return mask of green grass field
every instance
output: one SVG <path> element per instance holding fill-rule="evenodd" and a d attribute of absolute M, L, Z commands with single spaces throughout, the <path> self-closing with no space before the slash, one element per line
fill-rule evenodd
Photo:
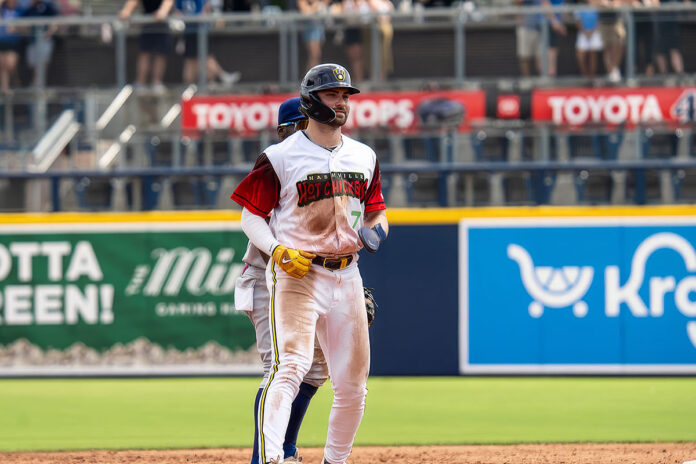
<path fill-rule="evenodd" d="M 696 378 L 425 378 L 371 378 L 365 416 L 356 440 L 356 445 L 451 444 L 484 443 L 624 441 L 696 441 Z M 138 379 L 0 380 L 0 451 L 29 450 L 222 447 L 250 447 L 253 436 L 252 404 L 259 382 L 254 378 L 216 378 L 212 379 Z M 326 386 L 321 389 L 310 407 L 300 438 L 301 447 L 323 445 L 332 391 Z"/>

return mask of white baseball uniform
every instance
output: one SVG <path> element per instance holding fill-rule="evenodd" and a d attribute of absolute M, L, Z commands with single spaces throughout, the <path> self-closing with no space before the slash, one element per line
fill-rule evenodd
<path fill-rule="evenodd" d="M 297 132 L 280 143 L 270 147 L 259 157 L 253 170 L 236 189 L 232 198 L 252 213 L 265 218 L 273 211 L 269 225 L 274 237 L 285 246 L 318 254 L 315 263 L 322 257 L 333 257 L 333 262 L 322 261 L 326 267 L 341 267 L 333 271 L 315 264 L 301 280 L 291 277 L 269 259 L 266 272 L 270 300 L 269 323 L 273 345 L 270 375 L 259 405 L 259 454 L 263 463 L 283 455 L 282 446 L 292 403 L 305 374 L 309 369 L 313 358 L 315 333 L 327 360 L 334 395 L 324 455 L 332 463 L 344 463 L 350 453 L 355 435 L 363 415 L 369 366 L 369 339 L 362 281 L 357 264 L 357 253 L 362 246 L 356 230 L 363 226 L 364 213 L 385 209 L 376 154 L 371 148 L 343 134 L 340 146 L 330 150 L 313 143 L 304 132 Z"/>
<path fill-rule="evenodd" d="M 250 242 L 247 247 L 243 260 L 247 265 L 235 283 L 235 309 L 246 312 L 254 327 L 256 333 L 257 347 L 262 363 L 264 374 L 259 388 L 264 388 L 267 382 L 271 366 L 271 360 L 272 344 L 269 323 L 269 294 L 265 274 L 265 270 L 269 257 L 261 252 Z M 316 387 L 321 387 L 328 377 L 328 370 L 321 346 L 316 344 L 312 366 L 302 381 Z"/>

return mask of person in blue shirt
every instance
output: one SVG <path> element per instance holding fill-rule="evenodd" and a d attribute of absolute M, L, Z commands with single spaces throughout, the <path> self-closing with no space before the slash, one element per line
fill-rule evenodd
<path fill-rule="evenodd" d="M 184 83 L 196 83 L 198 72 L 198 31 L 201 23 L 188 22 L 186 25 L 184 33 L 183 52 L 184 56 L 183 79 Z M 226 72 L 219 63 L 216 58 L 209 50 L 206 63 L 207 77 L 209 81 L 213 81 L 218 80 L 224 84 L 230 86 L 236 83 L 241 78 L 241 73 L 237 72 Z M 176 0 L 176 8 L 178 13 L 188 17 L 210 12 L 210 3 L 206 0 Z"/>
<path fill-rule="evenodd" d="M 0 93 L 5 94 L 11 94 L 10 81 L 12 77 L 16 72 L 19 54 L 22 47 L 22 38 L 12 26 L 0 26 Z M 0 7 L 0 19 L 5 20 L 12 20 L 22 16 L 22 12 L 18 6 L 17 0 L 5 0 Z"/>
<path fill-rule="evenodd" d="M 556 76 L 559 36 L 566 36 L 566 28 L 559 14 L 549 12 L 545 14 L 531 13 L 523 15 L 521 24 L 516 28 L 517 54 L 519 61 L 521 74 L 526 77 L 532 75 L 532 59 L 534 58 L 537 69 L 541 74 L 541 56 L 543 48 L 541 33 L 542 22 L 546 20 L 549 24 L 548 62 L 548 73 L 551 77 Z M 549 7 L 563 4 L 563 0 L 515 0 L 515 4 L 520 6 Z"/>
<path fill-rule="evenodd" d="M 595 10 L 584 10 L 575 13 L 578 26 L 578 32 L 576 42 L 576 56 L 581 75 L 586 78 L 591 79 L 595 77 L 597 71 L 598 53 L 603 49 L 603 45 L 599 28 L 599 13 Z"/>
<path fill-rule="evenodd" d="M 50 26 L 36 26 L 32 28 L 30 42 L 26 51 L 26 58 L 28 65 L 34 69 L 34 85 L 38 85 L 38 69 L 42 66 L 47 66 L 51 58 L 54 46 L 53 36 L 57 29 L 55 24 Z M 58 16 L 59 12 L 54 3 L 49 0 L 34 0 L 31 5 L 24 13 L 25 17 L 41 18 Z"/>

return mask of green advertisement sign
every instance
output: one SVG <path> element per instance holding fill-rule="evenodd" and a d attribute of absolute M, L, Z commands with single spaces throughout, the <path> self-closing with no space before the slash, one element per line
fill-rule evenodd
<path fill-rule="evenodd" d="M 110 225 L 89 224 L 4 227 L 0 236 L 0 375 L 43 373 L 210 373 L 250 373 L 260 371 L 253 328 L 245 314 L 234 309 L 234 285 L 244 266 L 241 260 L 246 249 L 247 239 L 236 223 L 142 223 Z"/>

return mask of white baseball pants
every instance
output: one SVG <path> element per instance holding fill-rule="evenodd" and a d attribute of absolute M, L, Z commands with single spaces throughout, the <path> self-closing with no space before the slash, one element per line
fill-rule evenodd
<path fill-rule="evenodd" d="M 303 378 L 311 366 L 316 334 L 327 362 L 334 395 L 325 450 L 325 458 L 333 464 L 343 464 L 350 454 L 355 436 L 364 412 L 367 380 L 369 369 L 369 339 L 362 281 L 356 262 L 342 270 L 330 271 L 313 265 L 305 278 L 297 279 L 288 275 L 271 260 L 265 272 L 270 295 L 269 324 L 273 344 L 270 374 L 259 405 L 259 454 L 263 463 L 283 455 L 282 446 L 293 402 Z"/>

